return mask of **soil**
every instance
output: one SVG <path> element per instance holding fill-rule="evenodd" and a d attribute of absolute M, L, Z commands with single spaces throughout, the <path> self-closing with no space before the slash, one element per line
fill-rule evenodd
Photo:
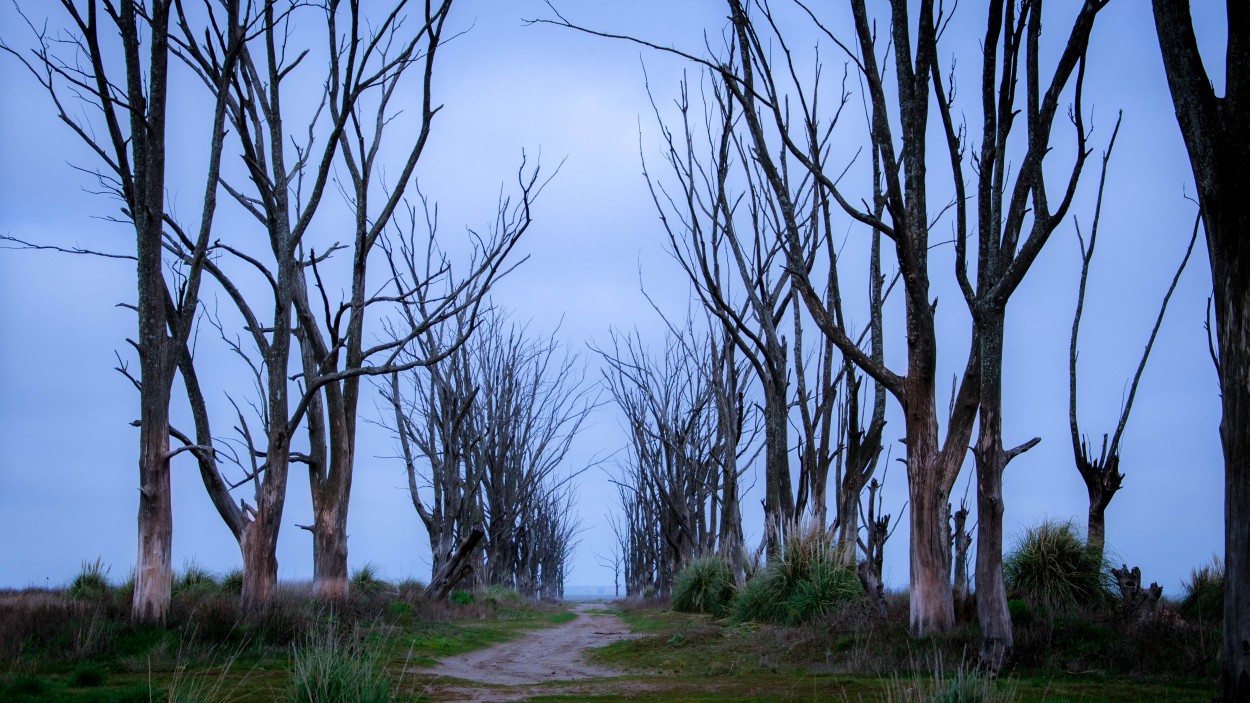
<path fill-rule="evenodd" d="M 602 604 L 587 602 L 575 606 L 576 619 L 554 627 L 533 631 L 521 639 L 446 659 L 433 668 L 415 669 L 410 673 L 434 677 L 429 683 L 429 692 L 435 700 L 478 701 L 502 701 L 523 700 L 534 695 L 587 694 L 598 691 L 603 684 L 589 685 L 600 680 L 622 676 L 622 672 L 587 663 L 584 659 L 584 650 L 605 646 L 615 641 L 635 637 L 619 618 L 602 610 Z M 455 679 L 473 683 L 466 685 L 445 679 Z"/>

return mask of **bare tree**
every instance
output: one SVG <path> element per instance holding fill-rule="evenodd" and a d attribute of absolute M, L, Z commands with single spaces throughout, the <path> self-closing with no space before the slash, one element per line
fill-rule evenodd
<path fill-rule="evenodd" d="M 670 250 L 690 280 L 704 307 L 713 315 L 755 373 L 763 397 L 765 500 L 765 536 L 770 556 L 779 552 L 785 526 L 795 522 L 796 508 L 789 467 L 788 416 L 789 352 L 782 327 L 793 298 L 778 238 L 775 205 L 746 172 L 746 192 L 741 197 L 732 194 L 731 173 L 751 163 L 734 131 L 738 116 L 717 75 L 710 78 L 711 97 L 703 95 L 700 118 L 692 116 L 689 84 L 682 83 L 676 104 L 680 130 L 670 129 L 653 99 L 653 108 L 665 141 L 667 161 L 673 186 L 651 176 L 644 163 L 644 173 L 667 236 Z M 706 140 L 706 158 L 695 144 L 697 139 Z"/>
<path fill-rule="evenodd" d="M 381 373 L 374 360 L 391 354 L 405 339 L 370 347 L 365 345 L 366 309 L 389 298 L 371 296 L 367 289 L 369 259 L 400 205 L 429 137 L 435 113 L 440 109 L 432 100 L 434 65 L 452 1 L 425 4 L 415 32 L 409 35 L 405 23 L 409 2 L 396 2 L 380 28 L 352 43 L 342 43 L 336 12 L 327 12 L 329 50 L 329 105 L 332 122 L 347 121 L 339 136 L 339 154 L 347 175 L 346 197 L 354 215 L 354 237 L 351 250 L 350 294 L 335 306 L 314 257 L 310 257 L 320 305 L 311 300 L 306 271 L 301 268 L 295 298 L 304 374 L 310 384 L 321 385 L 313 401 L 308 422 L 310 487 L 312 492 L 313 586 L 315 595 L 337 599 L 345 596 L 348 582 L 347 516 L 355 457 L 357 412 L 362 373 Z M 420 109 L 416 111 L 415 135 L 402 147 L 404 159 L 393 187 L 384 191 L 377 207 L 372 198 L 383 167 L 379 158 L 396 152 L 393 144 L 382 150 L 384 131 L 396 123 L 391 104 L 405 75 L 419 74 Z M 344 20 L 353 28 L 363 23 L 358 4 L 352 2 Z M 361 46 L 378 45 L 376 64 L 356 58 Z M 369 86 L 366 76 L 377 71 L 375 88 L 354 103 L 349 95 Z M 472 295 L 454 299 L 454 305 L 473 304 Z M 374 97 L 367 106 L 363 98 Z"/>
<path fill-rule="evenodd" d="M 1186 0 L 1153 0 L 1156 29 L 1180 129 L 1187 147 L 1196 184 L 1208 246 L 1214 288 L 1218 369 L 1222 399 L 1221 436 L 1225 460 L 1225 602 L 1221 696 L 1224 701 L 1250 701 L 1250 342 L 1250 311 L 1250 259 L 1244 252 L 1250 226 L 1250 185 L 1244 165 L 1250 157 L 1250 137 L 1247 133 L 1247 91 L 1250 87 L 1250 13 L 1244 3 L 1227 2 L 1228 38 L 1224 70 L 1224 97 L 1218 97 L 1200 54 Z"/>
<path fill-rule="evenodd" d="M 421 334 L 420 349 L 408 353 L 415 358 L 436 360 L 407 371 L 411 395 L 403 394 L 398 373 L 391 376 L 390 388 L 383 391 L 394 411 L 396 431 L 408 474 L 410 495 L 428 533 L 436 573 L 443 570 L 456 545 L 477 529 L 486 536 L 482 548 L 471 557 L 478 583 L 511 587 L 526 595 L 555 599 L 562 598 L 564 571 L 576 542 L 578 527 L 572 507 L 572 480 L 580 471 L 566 471 L 567 454 L 584 420 L 596 404 L 582 378 L 577 358 L 561 354 L 554 337 L 536 340 L 494 311 L 477 322 L 471 312 L 462 312 L 448 329 L 432 328 Z M 424 497 L 426 483 L 433 498 Z"/>
<path fill-rule="evenodd" d="M 88 169 L 105 191 L 123 202 L 123 219 L 133 226 L 136 238 L 138 336 L 130 342 L 139 355 L 139 378 L 130 377 L 140 392 L 138 550 L 132 613 L 138 621 L 163 623 L 169 608 L 172 579 L 171 555 L 173 531 L 170 458 L 195 446 L 171 449 L 169 409 L 172 386 L 195 322 L 203 273 L 216 206 L 216 196 L 225 132 L 226 99 L 217 99 L 209 135 L 208 167 L 200 218 L 188 243 L 187 261 L 173 287 L 166 277 L 165 224 L 171 219 L 166 209 L 166 159 L 167 92 L 170 79 L 171 22 L 187 22 L 181 3 L 167 0 L 106 2 L 102 10 L 95 0 L 84 3 L 61 0 L 73 25 L 57 38 L 35 29 L 38 45 L 28 56 L 2 43 L 0 47 L 22 61 L 50 95 L 59 119 L 95 153 L 104 167 Z M 206 10 L 222 27 L 205 78 L 221 89 L 233 79 L 243 33 L 237 0 L 206 3 Z M 70 106 L 66 92 L 98 111 L 104 126 L 100 131 Z M 75 52 L 74 58 L 60 56 L 53 47 L 58 44 Z"/>
<path fill-rule="evenodd" d="M 711 552 L 718 528 L 713 512 L 715 504 L 727 502 L 716 493 L 724 465 L 732 463 L 717 456 L 738 451 L 719 436 L 726 426 L 718 417 L 717 394 L 711 386 L 713 348 L 717 362 L 724 364 L 723 349 L 710 337 L 697 337 L 688 322 L 684 329 L 671 327 L 661 358 L 651 358 L 636 336 L 625 337 L 613 332 L 613 349 L 599 351 L 605 362 L 604 378 L 610 394 L 622 413 L 629 438 L 628 455 L 620 464 L 621 473 L 616 480 L 622 500 L 622 529 L 617 531 L 623 553 L 630 555 L 626 579 L 628 595 L 669 595 L 675 574 L 703 552 Z M 740 521 L 736 527 L 731 518 L 727 534 L 720 535 L 726 551 L 741 545 Z M 722 510 L 737 517 L 737 505 Z M 741 436 L 740 426 L 730 434 Z M 728 488 L 736 492 L 736 479 Z"/>
<path fill-rule="evenodd" d="M 1120 488 L 1124 477 L 1120 470 L 1120 451 L 1121 441 L 1146 364 L 1162 323 L 1167 306 L 1192 253 L 1197 237 L 1200 222 L 1196 220 L 1189 244 L 1162 302 L 1155 322 L 1131 381 L 1114 433 L 1108 446 L 1108 435 L 1104 434 L 1100 452 L 1096 456 L 1088 437 L 1081 432 L 1077 416 L 1077 343 L 1089 272 L 1097 240 L 1107 168 L 1119 126 L 1118 121 L 1103 159 L 1099 188 L 1087 246 L 1078 226 L 1077 231 L 1082 260 L 1081 274 L 1069 350 L 1069 420 L 1073 453 L 1077 469 L 1086 486 L 1089 500 L 1087 527 L 1087 549 L 1101 562 L 1104 554 L 1105 536 L 1105 511 Z"/>

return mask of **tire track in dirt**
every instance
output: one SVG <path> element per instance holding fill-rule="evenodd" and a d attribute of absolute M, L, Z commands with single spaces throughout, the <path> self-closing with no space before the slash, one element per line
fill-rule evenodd
<path fill-rule="evenodd" d="M 573 609 L 577 616 L 574 620 L 554 627 L 531 631 L 520 639 L 445 659 L 434 667 L 409 670 L 409 673 L 435 676 L 429 687 L 437 700 L 482 701 L 522 700 L 534 695 L 589 691 L 581 685 L 551 687 L 556 682 L 585 683 L 622 676 L 623 672 L 585 662 L 584 654 L 587 649 L 605 646 L 616 641 L 636 637 L 620 619 L 613 615 L 600 611 L 601 603 L 580 603 Z M 483 687 L 449 682 L 444 683 L 441 679 L 455 679 L 487 685 Z M 540 685 L 542 690 L 530 690 Z"/>

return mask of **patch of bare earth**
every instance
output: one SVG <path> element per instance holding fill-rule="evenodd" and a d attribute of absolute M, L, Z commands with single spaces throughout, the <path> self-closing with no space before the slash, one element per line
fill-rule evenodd
<path fill-rule="evenodd" d="M 602 609 L 598 603 L 581 603 L 576 606 L 577 617 L 570 622 L 528 633 L 521 639 L 446 659 L 433 668 L 413 669 L 408 673 L 434 677 L 429 681 L 429 693 L 435 700 L 484 702 L 524 700 L 537 695 L 593 695 L 607 693 L 618 688 L 620 682 L 613 683 L 602 680 L 622 676 L 622 672 L 586 663 L 585 650 L 605 646 L 615 641 L 635 637 L 615 615 L 594 611 Z"/>

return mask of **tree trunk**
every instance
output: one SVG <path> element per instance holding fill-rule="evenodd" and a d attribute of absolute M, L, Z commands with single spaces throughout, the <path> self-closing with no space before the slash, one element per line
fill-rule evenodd
<path fill-rule="evenodd" d="M 789 472 L 788 421 L 788 409 L 785 394 L 785 380 L 779 384 L 782 388 L 770 387 L 765 393 L 765 470 L 766 474 L 765 525 L 768 546 L 767 555 L 770 559 L 779 557 L 785 530 L 794 517 L 794 500 Z"/>
<path fill-rule="evenodd" d="M 1091 488 L 1089 492 L 1089 504 L 1087 524 L 1087 552 L 1096 557 L 1099 562 L 1103 561 L 1105 550 L 1105 511 L 1112 496 L 1100 490 L 1096 491 Z"/>
<path fill-rule="evenodd" d="M 140 459 L 140 483 L 138 521 L 138 551 L 132 607 L 132 617 L 141 622 L 160 624 L 164 622 L 170 605 L 172 581 L 172 500 L 169 470 L 168 394 L 156 392 L 159 381 L 145 387 L 152 389 L 143 395 Z M 151 354 L 161 353 L 158 346 Z"/>
<path fill-rule="evenodd" d="M 1244 166 L 1250 159 L 1250 139 L 1245 130 L 1250 72 L 1250 21 L 1243 3 L 1228 2 L 1228 39 L 1225 71 L 1226 97 L 1217 97 L 1200 55 L 1187 2 L 1176 0 L 1153 0 L 1155 23 L 1178 122 L 1188 151 L 1202 209 L 1212 273 L 1223 414 L 1220 429 L 1225 462 L 1225 601 L 1221 695 L 1223 701 L 1250 701 L 1250 198 L 1250 174 Z"/>
<path fill-rule="evenodd" d="M 313 528 L 313 551 L 314 565 L 313 594 L 319 598 L 335 600 L 347 598 L 349 587 L 347 529 L 348 507 L 350 499 L 351 478 L 354 461 L 354 422 L 349 423 L 347 411 L 354 417 L 354 407 L 349 411 L 341 410 L 343 403 L 342 398 L 332 398 L 328 405 L 331 412 L 328 420 L 330 445 L 328 474 L 315 478 L 311 485 L 314 511 Z"/>
<path fill-rule="evenodd" d="M 954 627 L 954 613 L 951 583 L 951 560 L 948 494 L 942 494 L 934 484 L 933 476 L 912 476 L 909 482 L 910 504 L 910 630 L 914 636 L 921 637 L 948 631 Z"/>
<path fill-rule="evenodd" d="M 277 586 L 276 531 L 265 526 L 272 520 L 266 520 L 264 514 L 258 514 L 255 520 L 245 527 L 241 543 L 241 549 L 244 561 L 241 606 L 244 613 L 251 615 L 263 613 L 273 602 Z"/>
<path fill-rule="evenodd" d="M 1003 575 L 1003 505 L 1002 478 L 1010 456 L 1003 449 L 1001 409 L 1002 351 L 1005 321 L 1005 310 L 997 309 L 983 314 L 979 322 L 977 337 L 981 346 L 979 436 L 974 452 L 976 464 L 978 520 L 975 577 L 977 613 L 981 631 L 981 662 L 995 672 L 1002 667 L 1013 646 L 1013 637 Z"/>

